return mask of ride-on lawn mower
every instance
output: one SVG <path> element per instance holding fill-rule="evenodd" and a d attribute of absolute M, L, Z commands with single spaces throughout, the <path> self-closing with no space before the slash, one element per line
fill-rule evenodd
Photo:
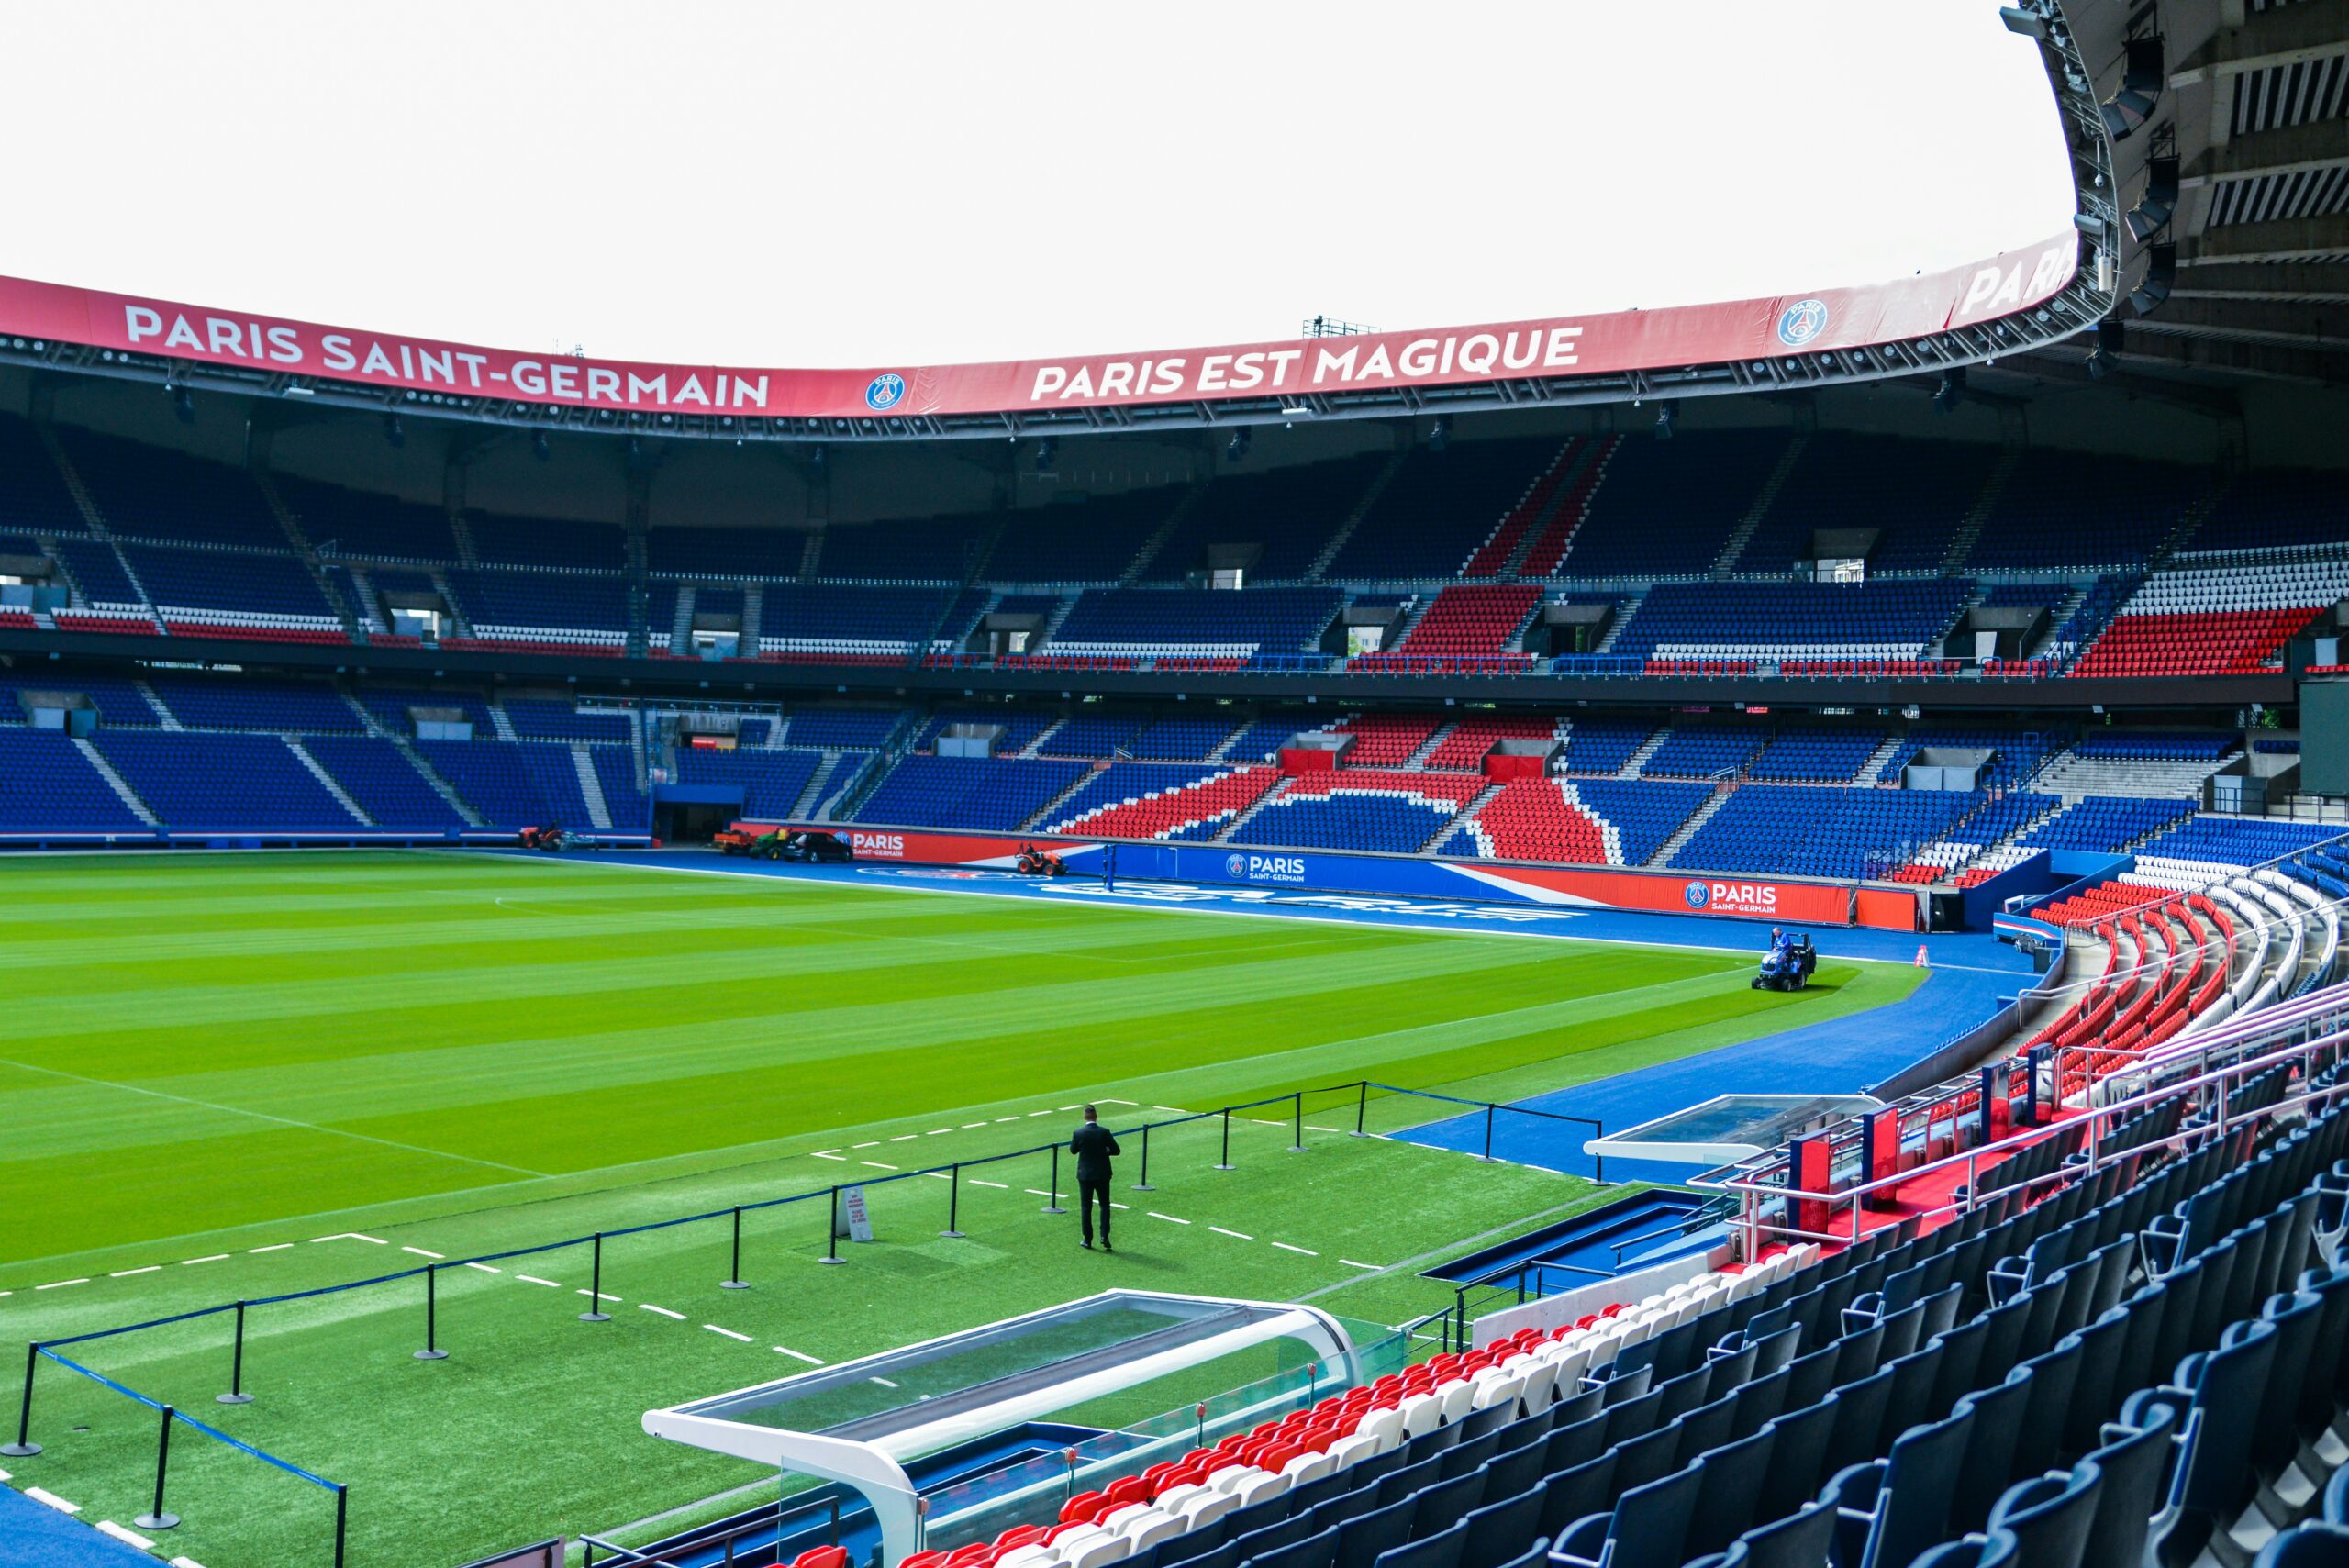
<path fill-rule="evenodd" d="M 551 852 L 559 851 L 565 847 L 567 836 L 560 826 L 529 826 L 520 830 L 518 839 L 518 846 L 525 849 L 542 851 Z"/>
<path fill-rule="evenodd" d="M 1016 871 L 1022 874 L 1059 877 L 1066 874 L 1065 867 L 1057 856 L 1030 845 L 1022 845 L 1015 865 Z"/>
<path fill-rule="evenodd" d="M 715 835 L 713 840 L 721 852 L 777 861 L 816 863 L 845 863 L 854 859 L 850 846 L 836 834 L 819 830 L 795 830 L 780 827 L 758 833 L 739 823 Z"/>
<path fill-rule="evenodd" d="M 1816 948 L 1807 937 L 1798 941 L 1774 946 L 1764 958 L 1757 973 L 1751 982 L 1751 988 L 1791 992 L 1802 990 L 1816 969 Z"/>

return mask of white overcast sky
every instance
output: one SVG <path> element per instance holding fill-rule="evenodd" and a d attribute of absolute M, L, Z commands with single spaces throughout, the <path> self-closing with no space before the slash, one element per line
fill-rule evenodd
<path fill-rule="evenodd" d="M 1675 304 L 1876 281 L 1968 261 L 2061 230 L 2072 209 L 2055 112 L 2032 48 L 2003 28 L 1991 0 L 1889 0 L 1843 8 L 1761 0 L 1400 5 L 1374 0 L 625 5 L 596 0 L 197 6 L 142 3 L 9 6 L 0 135 L 11 150 L 0 272 L 383 331 L 615 357 L 781 366 L 941 362 L 1286 338 L 1316 311 L 1392 329 Z"/>

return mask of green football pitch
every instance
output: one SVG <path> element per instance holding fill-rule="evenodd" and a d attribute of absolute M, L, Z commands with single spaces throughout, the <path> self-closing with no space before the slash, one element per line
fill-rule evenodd
<path fill-rule="evenodd" d="M 528 1540 L 648 1521 L 636 1539 L 756 1499 L 759 1468 L 646 1438 L 641 1412 L 1118 1286 L 1310 1301 L 1356 1319 L 1397 1324 L 1451 1302 L 1419 1269 L 1600 1200 L 1591 1183 L 1353 1132 L 1355 1096 L 1307 1094 L 1301 1154 L 1285 1105 L 1234 1118 L 1226 1172 L 1215 1118 L 1154 1133 L 1148 1194 L 1122 1191 L 1116 1255 L 1080 1251 L 1073 1216 L 1050 1215 L 1048 1160 L 985 1161 L 1063 1139 L 1086 1099 L 1117 1126 L 1361 1080 L 1503 1101 L 1898 999 L 1918 982 L 1907 967 L 1831 963 L 1806 995 L 1753 992 L 1738 954 L 669 873 L 602 862 L 392 853 L 56 857 L 0 866 L 0 960 L 14 982 L 0 1056 L 0 1355 L 39 1341 L 436 1263 L 438 1361 L 425 1361 L 423 1279 L 252 1308 L 242 1373 L 254 1402 L 227 1407 L 232 1318 L 220 1314 L 65 1349 L 79 1362 L 350 1488 L 352 1562 L 435 1568 Z M 221 1568 L 328 1562 L 332 1501 L 298 1479 L 184 1429 L 173 1440 L 169 1553 Z M 31 1423 L 45 1453 L 0 1466 L 101 1518 L 128 1522 L 151 1500 L 155 1412 L 43 1361 Z M 741 1220 L 741 1290 L 725 1290 L 734 1236 L 726 1218 L 616 1238 L 603 1249 L 604 1323 L 580 1323 L 591 1273 L 585 1246 L 467 1266 L 462 1259 L 863 1182 L 878 1237 L 828 1269 L 826 1199 L 751 1209 Z M 1445 1107 L 1375 1095 L 1366 1126 L 1391 1133 Z M 961 1162 L 960 1181 L 906 1176 Z M 963 1239 L 944 1239 L 951 1188 Z"/>

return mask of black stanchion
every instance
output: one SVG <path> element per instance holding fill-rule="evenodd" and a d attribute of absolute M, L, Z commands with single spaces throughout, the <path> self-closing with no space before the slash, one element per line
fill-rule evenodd
<path fill-rule="evenodd" d="M 1366 1136 L 1365 1129 L 1366 1116 L 1366 1104 L 1368 1083 L 1366 1079 L 1358 1085 L 1357 1126 L 1354 1131 L 1354 1136 L 1359 1137 Z"/>
<path fill-rule="evenodd" d="M 428 1264 L 425 1271 L 427 1284 L 427 1347 L 414 1353 L 415 1359 L 429 1361 L 446 1359 L 448 1352 L 437 1347 L 437 1264 Z"/>
<path fill-rule="evenodd" d="M 748 1289 L 748 1285 L 741 1278 L 740 1258 L 741 1252 L 741 1207 L 736 1204 L 732 1210 L 731 1263 L 728 1278 L 721 1282 L 720 1288 L 734 1290 Z"/>
<path fill-rule="evenodd" d="M 335 1532 L 334 1568 L 344 1568 L 347 1536 L 347 1485 L 338 1484 L 335 1488 L 337 1498 Z"/>
<path fill-rule="evenodd" d="M 1486 1102 L 1487 1116 L 1483 1155 L 1479 1156 L 1484 1162 L 1493 1162 L 1494 1158 L 1492 1151 L 1494 1134 L 1494 1123 L 1497 1107 L 1496 1103 Z"/>
<path fill-rule="evenodd" d="M 600 1260 L 603 1233 L 597 1232 L 592 1237 L 592 1250 L 590 1303 L 588 1310 L 579 1314 L 579 1320 L 585 1322 L 604 1322 L 609 1320 L 609 1315 L 602 1310 L 603 1295 L 600 1290 Z"/>
<path fill-rule="evenodd" d="M 1302 1095 L 1300 1091 L 1293 1095 L 1293 1141 L 1290 1151 L 1304 1151 L 1302 1136 Z"/>
<path fill-rule="evenodd" d="M 1603 1184 L 1606 1179 L 1604 1175 L 1604 1155 L 1594 1155 L 1594 1181 Z M 1604 1124 L 1601 1120 L 1595 1123 L 1594 1140 L 1603 1140 L 1605 1137 Z"/>
<path fill-rule="evenodd" d="M 1213 1168 L 1221 1171 L 1235 1169 L 1230 1159 L 1230 1110 L 1228 1106 L 1222 1113 L 1222 1139 L 1220 1162 Z"/>
<path fill-rule="evenodd" d="M 830 1499 L 828 1545 L 836 1546 L 840 1545 L 841 1527 L 841 1504 L 839 1496 L 836 1491 Z"/>
<path fill-rule="evenodd" d="M 167 1512 L 164 1507 L 165 1487 L 172 1423 L 174 1413 L 171 1406 L 162 1406 L 153 1504 L 150 1513 L 135 1518 L 134 1523 L 139 1529 L 160 1531 L 175 1528 L 182 1522 L 179 1517 Z"/>
<path fill-rule="evenodd" d="M 244 1347 L 247 1302 L 240 1300 L 236 1303 L 234 1339 L 232 1356 L 232 1387 L 228 1393 L 216 1396 L 217 1402 L 225 1405 L 239 1405 L 252 1402 L 252 1396 L 241 1389 L 241 1371 Z"/>
<path fill-rule="evenodd" d="M 1057 1172 L 1060 1146 L 1055 1142 L 1051 1148 L 1051 1175 L 1049 1184 L 1050 1191 L 1047 1203 L 1042 1208 L 1041 1212 L 1057 1215 L 1067 1213 L 1066 1209 L 1060 1206 Z"/>
<path fill-rule="evenodd" d="M 0 1447 L 0 1456 L 21 1458 L 36 1456 L 42 1451 L 41 1446 L 31 1442 L 28 1436 L 29 1420 L 34 1385 L 34 1375 L 41 1345 L 38 1340 L 28 1345 L 22 1398 L 20 1407 L 19 1430 L 15 1443 Z"/>
<path fill-rule="evenodd" d="M 950 1207 L 948 1228 L 940 1233 L 941 1237 L 949 1239 L 963 1239 L 963 1233 L 959 1229 L 959 1183 L 960 1162 L 954 1162 L 950 1169 Z"/>
<path fill-rule="evenodd" d="M 829 1218 L 828 1221 L 828 1254 L 818 1262 L 827 1264 L 839 1264 L 844 1262 L 838 1254 L 840 1188 L 835 1184 L 829 1191 Z"/>
<path fill-rule="evenodd" d="M 1152 1192 L 1157 1189 L 1148 1182 L 1150 1151 L 1151 1124 L 1146 1122 L 1142 1126 L 1140 1180 L 1131 1185 L 1131 1190 L 1139 1192 Z"/>

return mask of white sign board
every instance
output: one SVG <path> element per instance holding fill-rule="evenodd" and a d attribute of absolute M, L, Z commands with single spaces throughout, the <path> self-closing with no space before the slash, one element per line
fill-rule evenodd
<path fill-rule="evenodd" d="M 858 1242 L 871 1242 L 874 1238 L 862 1185 L 852 1185 L 842 1189 L 840 1226 L 835 1234 Z"/>

